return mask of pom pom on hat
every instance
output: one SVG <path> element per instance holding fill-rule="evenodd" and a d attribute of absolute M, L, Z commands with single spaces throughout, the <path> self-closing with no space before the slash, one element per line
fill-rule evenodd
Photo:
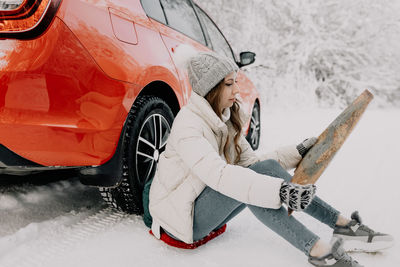
<path fill-rule="evenodd" d="M 184 44 L 179 44 L 175 49 L 173 54 L 172 52 L 172 57 L 177 68 L 182 69 L 187 69 L 189 60 L 191 58 L 200 53 L 196 49 L 191 46 Z"/>

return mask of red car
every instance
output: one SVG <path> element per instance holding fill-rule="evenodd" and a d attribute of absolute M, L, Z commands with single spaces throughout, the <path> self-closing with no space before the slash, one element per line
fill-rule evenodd
<path fill-rule="evenodd" d="M 142 213 L 141 192 L 145 182 L 153 176 L 159 155 L 164 149 L 173 119 L 181 107 L 187 103 L 191 91 L 186 71 L 175 64 L 173 55 L 177 45 L 186 44 L 198 50 L 213 50 L 234 59 L 240 67 L 254 63 L 255 53 L 243 52 L 237 61 L 230 46 L 216 25 L 198 5 L 190 0 L 0 0 L 0 173 L 22 175 L 45 170 L 72 168 L 77 170 L 82 183 L 99 187 L 104 198 L 110 203 L 127 212 Z M 244 129 L 253 148 L 258 148 L 260 129 L 259 117 L 260 111 L 259 96 L 250 80 L 241 71 L 238 77 L 244 108 L 253 116 Z"/>

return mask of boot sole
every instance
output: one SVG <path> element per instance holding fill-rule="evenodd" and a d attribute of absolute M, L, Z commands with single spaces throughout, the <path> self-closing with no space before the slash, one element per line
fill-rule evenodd
<path fill-rule="evenodd" d="M 352 236 L 352 237 L 341 235 L 336 235 L 333 237 L 337 238 L 338 237 L 343 239 L 344 241 L 343 247 L 346 252 L 366 252 L 371 253 L 376 252 L 387 249 L 393 246 L 395 241 L 391 240 L 380 241 L 376 241 L 369 243 L 366 241 L 367 237 L 359 237 L 358 236 L 358 240 L 353 238 L 357 238 L 357 237 Z"/>

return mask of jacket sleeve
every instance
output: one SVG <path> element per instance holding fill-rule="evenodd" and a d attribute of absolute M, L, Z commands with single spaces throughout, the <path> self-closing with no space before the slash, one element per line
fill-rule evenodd
<path fill-rule="evenodd" d="M 235 165 L 231 165 L 226 163 L 202 134 L 201 130 L 194 127 L 187 127 L 176 143 L 176 150 L 184 162 L 189 168 L 194 176 L 195 175 L 211 188 L 221 193 L 244 203 L 274 209 L 280 208 L 281 202 L 279 195 L 280 188 L 283 180 L 278 178 L 274 178 L 266 175 L 259 174 L 250 169 Z"/>
<path fill-rule="evenodd" d="M 283 168 L 287 170 L 295 168 L 298 165 L 302 158 L 297 149 L 295 145 L 291 145 L 291 146 L 282 147 L 274 151 L 263 154 L 258 156 L 259 160 L 261 161 L 269 159 L 273 159 L 279 162 Z"/>
<path fill-rule="evenodd" d="M 237 164 L 244 167 L 247 167 L 259 161 L 261 161 L 260 160 L 248 142 L 245 138 L 243 134 L 242 134 L 239 140 L 239 144 L 242 150 L 240 155 L 240 159 L 238 163 Z"/>

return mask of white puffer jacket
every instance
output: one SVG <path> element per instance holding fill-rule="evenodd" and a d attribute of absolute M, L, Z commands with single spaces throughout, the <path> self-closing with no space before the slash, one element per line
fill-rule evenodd
<path fill-rule="evenodd" d="M 245 203 L 258 206 L 277 209 L 281 206 L 279 191 L 283 180 L 256 173 L 247 167 L 256 162 L 270 158 L 278 161 L 286 169 L 293 168 L 298 164 L 301 158 L 294 145 L 259 157 L 258 158 L 242 134 L 240 141 L 242 152 L 239 163 L 235 165 L 227 164 L 223 152 L 223 147 L 229 134 L 231 139 L 235 130 L 229 120 L 225 123 L 217 116 L 206 99 L 192 92 L 189 102 L 180 111 L 174 121 L 165 151 L 161 154 L 155 175 L 151 186 L 149 198 L 149 209 L 153 220 L 152 231 L 159 239 L 159 231 L 161 227 L 186 243 L 193 243 L 193 213 L 195 200 L 207 185 L 213 189 L 221 193 Z M 229 152 L 230 158 L 234 160 L 234 146 L 232 145 Z"/>

